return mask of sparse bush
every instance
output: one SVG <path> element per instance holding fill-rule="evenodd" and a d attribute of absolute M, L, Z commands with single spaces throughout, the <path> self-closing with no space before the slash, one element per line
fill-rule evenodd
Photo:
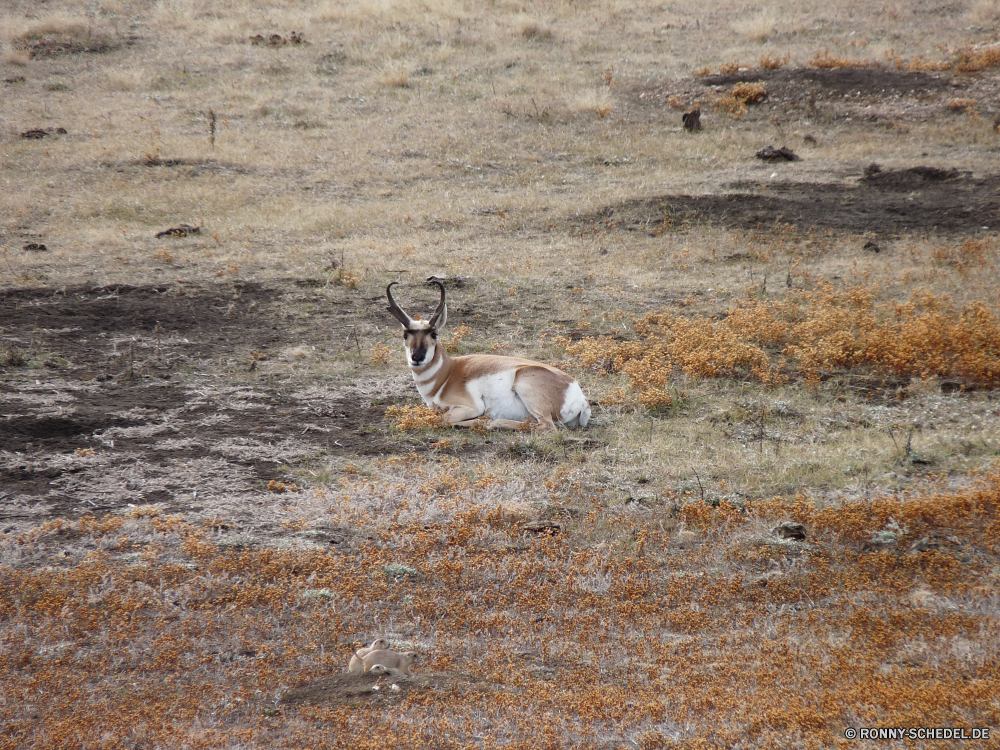
<path fill-rule="evenodd" d="M 741 82 L 732 89 L 729 94 L 715 99 L 712 105 L 718 110 L 724 112 L 733 119 L 739 119 L 746 113 L 748 104 L 757 104 L 767 96 L 766 88 L 762 82 Z"/>
<path fill-rule="evenodd" d="M 853 68 L 878 67 L 879 63 L 875 60 L 869 59 L 855 59 L 840 57 L 836 57 L 830 54 L 829 48 L 825 48 L 822 52 L 818 52 L 810 59 L 809 64 L 814 67 L 822 69 Z"/>
<path fill-rule="evenodd" d="M 970 113 L 974 111 L 977 105 L 977 100 L 968 98 L 952 98 L 946 104 L 946 108 L 949 110 L 959 112 L 964 111 Z"/>
<path fill-rule="evenodd" d="M 1000 383 L 1000 321 L 982 302 L 958 309 L 948 298 L 917 291 L 907 303 L 876 303 L 871 290 L 855 287 L 840 292 L 826 286 L 816 291 L 795 293 L 786 301 L 742 300 L 719 322 L 703 316 L 685 317 L 669 311 L 654 312 L 632 322 L 636 340 L 620 342 L 604 337 L 583 339 L 575 343 L 562 339 L 567 350 L 585 364 L 630 376 L 637 401 L 648 405 L 666 402 L 671 375 L 675 367 L 690 376 L 749 378 L 767 384 L 778 384 L 795 375 L 816 384 L 822 372 L 847 370 L 910 378 L 948 377 L 991 388 Z M 969 248 L 967 255 L 975 258 L 977 249 Z"/>
<path fill-rule="evenodd" d="M 774 70 L 779 69 L 790 62 L 790 53 L 782 57 L 772 56 L 772 53 L 765 53 L 759 60 L 759 65 L 762 69 L 769 70 Z"/>
<path fill-rule="evenodd" d="M 396 405 L 386 408 L 386 417 L 393 420 L 393 428 L 402 431 L 428 428 L 438 428 L 446 426 L 441 413 L 423 405 Z"/>
<path fill-rule="evenodd" d="M 23 49 L 18 48 L 6 45 L 0 55 L 0 64 L 19 66 L 26 66 L 30 61 L 30 55 Z"/>
<path fill-rule="evenodd" d="M 992 44 L 982 47 L 969 47 L 959 50 L 955 55 L 954 69 L 959 72 L 968 73 L 975 73 L 1000 67 L 1000 44 Z"/>
<path fill-rule="evenodd" d="M 519 34 L 526 39 L 535 40 L 548 40 L 553 38 L 554 34 L 551 28 L 543 22 L 534 18 L 523 18 L 519 25 Z"/>
<path fill-rule="evenodd" d="M 381 85 L 392 88 L 409 88 L 411 73 L 400 61 L 389 60 L 382 68 L 378 77 L 378 81 Z"/>
<path fill-rule="evenodd" d="M 450 353 L 454 353 L 459 351 L 463 339 L 472 333 L 472 329 L 465 325 L 461 324 L 452 330 L 444 343 L 445 350 Z"/>
<path fill-rule="evenodd" d="M 768 9 L 751 16 L 731 22 L 732 28 L 745 38 L 751 41 L 763 42 L 774 33 L 777 22 L 777 17 L 774 12 Z"/>
<path fill-rule="evenodd" d="M 382 364 L 389 362 L 393 355 L 393 350 L 389 347 L 381 343 L 377 343 L 370 349 L 370 358 L 373 363 Z"/>
<path fill-rule="evenodd" d="M 767 91 L 763 82 L 743 82 L 734 87 L 730 93 L 733 98 L 746 104 L 755 104 L 764 100 L 767 96 Z"/>

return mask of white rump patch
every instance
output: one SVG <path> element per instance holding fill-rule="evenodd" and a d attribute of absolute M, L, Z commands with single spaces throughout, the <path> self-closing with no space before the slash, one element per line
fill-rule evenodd
<path fill-rule="evenodd" d="M 578 383 L 574 380 L 566 389 L 560 414 L 560 421 L 568 427 L 585 427 L 589 422 L 591 415 L 591 408 Z"/>

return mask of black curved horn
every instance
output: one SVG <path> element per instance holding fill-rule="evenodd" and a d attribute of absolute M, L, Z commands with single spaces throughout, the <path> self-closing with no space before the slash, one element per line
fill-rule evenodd
<path fill-rule="evenodd" d="M 398 306 L 393 297 L 391 291 L 391 287 L 399 283 L 397 282 L 392 282 L 387 285 L 386 292 L 389 304 L 386 309 L 391 314 L 401 323 L 404 328 L 410 328 L 413 320 Z"/>
<path fill-rule="evenodd" d="M 429 327 L 435 329 L 444 327 L 447 319 L 446 294 L 444 284 L 437 279 L 432 278 L 427 281 L 438 286 L 441 293 L 441 298 L 437 308 L 430 320 Z"/>

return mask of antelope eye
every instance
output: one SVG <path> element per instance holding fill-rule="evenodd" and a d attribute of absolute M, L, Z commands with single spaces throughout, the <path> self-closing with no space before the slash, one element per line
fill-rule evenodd
<path fill-rule="evenodd" d="M 433 340 L 436 340 L 437 338 L 437 334 L 436 330 L 432 330 L 431 332 L 430 330 L 430 335 Z"/>
<path fill-rule="evenodd" d="M 404 330 L 403 335 L 404 340 L 408 338 L 411 334 L 411 332 L 409 331 L 405 331 Z"/>

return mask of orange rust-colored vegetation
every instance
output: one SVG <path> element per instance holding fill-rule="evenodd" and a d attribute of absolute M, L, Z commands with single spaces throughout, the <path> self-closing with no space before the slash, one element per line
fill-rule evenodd
<path fill-rule="evenodd" d="M 995 573 L 1000 546 L 1000 476 L 991 473 L 961 492 L 875 499 L 819 509 L 802 497 L 736 505 L 691 503 L 677 510 L 695 544 L 675 545 L 669 526 L 635 527 L 636 545 L 611 553 L 592 539 L 592 520 L 564 521 L 561 534 L 524 537 L 521 518 L 497 506 L 469 506 L 445 522 L 388 520 L 339 550 L 239 548 L 214 543 L 211 530 L 157 512 L 47 523 L 2 545 L 6 562 L 0 569 L 0 748 L 117 747 L 417 748 L 606 746 L 607 735 L 640 737 L 647 747 L 832 746 L 849 726 L 995 726 L 1000 722 Z M 346 670 L 346 646 L 392 624 L 412 630 L 431 643 L 415 672 L 438 676 L 392 699 L 295 705 L 280 701 L 289 690 Z M 786 519 L 807 527 L 806 542 L 781 541 L 767 530 Z M 456 500 L 470 488 L 442 479 L 452 469 L 445 465 L 438 492 Z M 57 552 L 71 541 L 92 551 L 66 559 Z M 145 553 L 122 563 L 140 537 Z M 874 537 L 887 526 L 897 530 L 890 543 Z M 626 514 L 609 522 L 635 524 Z"/>
<path fill-rule="evenodd" d="M 871 287 L 856 286 L 840 291 L 826 284 L 815 290 L 794 292 L 782 300 L 740 299 L 722 320 L 701 316 L 685 316 L 667 309 L 633 320 L 634 339 L 622 342 L 606 337 L 589 338 L 573 343 L 564 340 L 567 350 L 585 364 L 628 375 L 639 400 L 648 406 L 662 406 L 672 402 L 669 386 L 674 369 L 696 377 L 739 377 L 774 385 L 798 376 L 813 384 L 831 372 L 857 372 L 884 377 L 914 378 L 951 377 L 971 386 L 996 387 L 1000 382 L 1000 320 L 983 302 L 959 307 L 948 297 L 917 290 L 906 302 L 878 302 Z M 949 263 L 953 256 L 945 254 L 939 262 Z"/>

